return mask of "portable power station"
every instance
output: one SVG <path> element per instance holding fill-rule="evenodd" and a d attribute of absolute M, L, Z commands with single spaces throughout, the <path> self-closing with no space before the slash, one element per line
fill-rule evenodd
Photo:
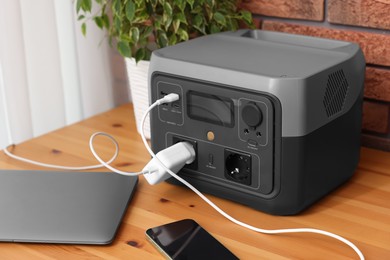
<path fill-rule="evenodd" d="M 200 37 L 186 42 L 154 51 L 152 55 L 149 72 L 150 103 L 169 93 L 178 93 L 181 99 L 172 103 L 161 105 L 150 113 L 152 149 L 157 152 L 180 141 L 189 141 L 196 151 L 196 160 L 179 171 L 179 175 L 201 191 L 241 203 L 265 212 L 278 215 L 289 215 L 298 213 L 349 179 L 353 174 L 358 163 L 360 151 L 360 140 L 365 63 L 363 53 L 357 44 L 341 41 L 257 30 L 239 30 Z M 171 177 L 167 182 L 178 183 Z"/>

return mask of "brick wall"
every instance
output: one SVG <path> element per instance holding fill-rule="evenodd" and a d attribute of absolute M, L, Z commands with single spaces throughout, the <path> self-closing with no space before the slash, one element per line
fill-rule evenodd
<path fill-rule="evenodd" d="M 362 145 L 370 147 L 390 151 L 390 0 L 384 0 L 272 0 L 242 0 L 241 6 L 252 12 L 260 29 L 321 37 L 356 42 L 361 46 L 367 62 L 363 111 Z"/>

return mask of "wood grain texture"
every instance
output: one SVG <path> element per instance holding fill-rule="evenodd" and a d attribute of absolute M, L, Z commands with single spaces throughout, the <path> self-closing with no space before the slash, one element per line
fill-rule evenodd
<path fill-rule="evenodd" d="M 165 183 L 155 186 L 149 186 L 141 176 L 139 184 L 114 242 L 108 246 L 67 245 L 0 243 L 0 259 L 162 259 L 161 255 L 146 241 L 144 231 L 150 227 L 186 218 L 193 218 L 238 256 L 242 259 L 357 259 L 355 253 L 348 247 L 330 238 L 311 234 L 265 235 L 246 230 L 227 220 L 206 204 L 192 192 L 187 189 Z M 215 203 L 240 220 L 256 226 L 269 229 L 303 227 L 319 228 L 336 233 L 353 241 L 362 251 L 368 259 L 386 259 L 390 254 L 390 154 L 362 147 L 361 161 L 354 177 L 347 183 L 298 216 L 281 217 L 269 215 L 230 201 L 215 197 L 209 196 Z M 76 124 L 28 141 L 16 146 L 14 150 L 16 154 L 47 162 L 71 165 L 81 165 L 96 163 L 89 151 L 88 144 L 89 136 L 96 131 L 104 131 L 111 134 L 118 140 L 121 150 L 119 157 L 115 163 L 125 170 L 132 171 L 140 170 L 150 158 L 145 149 L 135 129 L 132 106 L 126 105 Z M 8 158 L 0 153 L 0 167 L 11 169 L 41 169 Z M 107 141 L 99 138 L 96 143 L 98 153 L 107 158 L 112 154 L 113 148 Z"/>
<path fill-rule="evenodd" d="M 346 24 L 351 25 L 360 26 L 383 29 L 390 29 L 390 1 L 386 0 L 346 0 L 342 1 L 338 0 L 329 0 L 327 5 L 328 15 L 328 21 L 332 23 Z"/>

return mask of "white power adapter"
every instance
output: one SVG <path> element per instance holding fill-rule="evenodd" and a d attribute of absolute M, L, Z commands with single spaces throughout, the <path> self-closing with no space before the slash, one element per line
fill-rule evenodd
<path fill-rule="evenodd" d="M 176 173 L 186 164 L 190 164 L 195 160 L 196 154 L 194 148 L 190 143 L 186 142 L 179 142 L 163 150 L 156 154 L 157 160 L 154 157 L 143 169 L 145 179 L 147 180 L 149 184 L 154 185 L 159 183 L 167 179 L 171 176 L 160 163 L 163 163 L 165 167 Z"/>

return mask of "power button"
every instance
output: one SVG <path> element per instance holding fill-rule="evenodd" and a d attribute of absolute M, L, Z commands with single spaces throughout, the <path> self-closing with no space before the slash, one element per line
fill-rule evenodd
<path fill-rule="evenodd" d="M 254 129 L 262 123 L 263 118 L 261 110 L 255 103 L 251 102 L 250 102 L 244 106 L 241 113 L 242 118 L 245 124 L 247 124 L 250 128 Z"/>

